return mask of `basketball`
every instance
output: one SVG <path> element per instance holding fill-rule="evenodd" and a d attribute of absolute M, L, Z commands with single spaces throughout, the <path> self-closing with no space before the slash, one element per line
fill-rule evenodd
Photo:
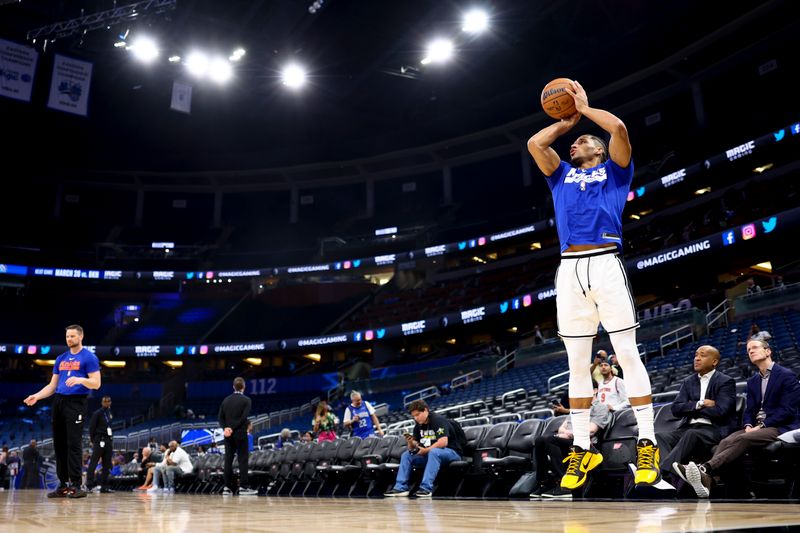
<path fill-rule="evenodd" d="M 546 114 L 555 119 L 560 119 L 568 117 L 576 112 L 575 103 L 573 98 L 566 90 L 572 80 L 565 78 L 558 78 L 549 82 L 544 88 L 541 94 L 541 104 Z"/>

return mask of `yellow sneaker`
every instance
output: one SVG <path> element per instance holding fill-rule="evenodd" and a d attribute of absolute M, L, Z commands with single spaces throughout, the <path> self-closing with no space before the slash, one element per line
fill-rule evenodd
<path fill-rule="evenodd" d="M 656 485 L 661 479 L 660 469 L 659 465 L 660 459 L 660 452 L 658 446 L 648 439 L 640 439 L 637 444 L 637 469 L 635 475 L 635 485 Z"/>
<path fill-rule="evenodd" d="M 568 463 L 566 472 L 561 480 L 560 485 L 563 489 L 574 490 L 581 487 L 586 482 L 588 473 L 602 463 L 603 459 L 602 455 L 595 449 L 584 450 L 577 446 L 573 446 L 563 462 Z"/>

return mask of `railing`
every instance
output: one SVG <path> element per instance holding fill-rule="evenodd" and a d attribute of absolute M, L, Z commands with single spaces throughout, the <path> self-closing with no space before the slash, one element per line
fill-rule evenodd
<path fill-rule="evenodd" d="M 514 350 L 501 358 L 496 362 L 496 373 L 498 374 L 506 370 L 514 363 L 516 358 L 517 350 Z"/>
<path fill-rule="evenodd" d="M 436 386 L 432 386 L 414 392 L 407 395 L 403 398 L 403 404 L 406 408 L 412 401 L 417 400 L 424 400 L 428 398 L 437 397 L 441 395 L 439 390 Z"/>
<path fill-rule="evenodd" d="M 729 300 L 725 298 L 722 302 L 709 311 L 706 315 L 706 333 L 710 332 L 712 325 L 720 321 L 722 326 L 728 326 L 728 313 L 730 309 Z"/>
<path fill-rule="evenodd" d="M 547 381 L 548 392 L 552 392 L 560 389 L 567 385 L 568 385 L 568 381 L 554 387 L 552 384 L 556 379 L 569 375 L 570 371 L 567 370 L 549 377 Z"/>
<path fill-rule="evenodd" d="M 257 444 L 259 449 L 268 444 L 273 444 L 277 441 L 281 434 L 281 432 L 260 436 L 257 440 Z M 297 430 L 291 430 L 290 432 L 293 439 L 298 440 L 300 436 L 300 432 Z"/>
<path fill-rule="evenodd" d="M 524 411 L 520 413 L 523 419 L 542 418 L 548 418 L 553 416 L 553 410 L 549 408 L 541 408 L 528 411 Z"/>
<path fill-rule="evenodd" d="M 528 397 L 528 392 L 525 388 L 520 388 L 504 393 L 501 397 L 501 404 L 504 408 L 508 397 L 512 396 L 516 397 L 520 394 L 524 394 L 524 398 L 527 399 Z"/>
<path fill-rule="evenodd" d="M 476 370 L 452 379 L 450 385 L 451 390 L 455 390 L 461 387 L 465 387 L 471 384 L 482 380 L 483 376 L 483 372 L 479 370 Z"/>
<path fill-rule="evenodd" d="M 475 407 L 484 408 L 486 407 L 486 403 L 480 399 L 476 401 L 460 404 L 437 410 L 437 413 L 445 415 L 448 415 L 452 413 L 457 413 L 450 418 L 459 418 L 464 416 L 464 410 L 468 408 L 471 409 Z"/>
<path fill-rule="evenodd" d="M 492 420 L 487 416 L 481 416 L 483 417 L 464 418 L 460 418 L 456 419 L 462 427 L 466 427 L 482 425 L 490 425 Z"/>
<path fill-rule="evenodd" d="M 523 420 L 522 415 L 518 413 L 503 413 L 491 417 L 491 423 L 494 424 L 505 422 L 518 422 Z"/>
<path fill-rule="evenodd" d="M 659 340 L 660 344 L 660 352 L 663 357 L 665 348 L 674 345 L 680 345 L 680 341 L 690 338 L 694 340 L 695 336 L 693 327 L 690 323 L 681 327 L 664 334 L 660 336 Z M 680 333 L 684 331 L 688 331 L 688 333 Z"/>

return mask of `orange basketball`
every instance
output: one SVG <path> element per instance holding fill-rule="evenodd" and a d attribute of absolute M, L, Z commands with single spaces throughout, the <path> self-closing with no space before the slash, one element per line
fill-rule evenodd
<path fill-rule="evenodd" d="M 541 94 L 541 104 L 546 114 L 555 119 L 560 119 L 568 117 L 576 112 L 575 102 L 573 98 L 566 90 L 572 80 L 565 78 L 558 78 L 549 82 L 544 88 Z"/>

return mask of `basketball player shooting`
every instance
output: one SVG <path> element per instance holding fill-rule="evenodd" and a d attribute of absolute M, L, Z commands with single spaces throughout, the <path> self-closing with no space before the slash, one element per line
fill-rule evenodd
<path fill-rule="evenodd" d="M 635 481 L 637 485 L 654 485 L 660 481 L 659 452 L 654 432 L 651 388 L 648 374 L 638 354 L 635 331 L 639 325 L 625 269 L 619 255 L 622 250 L 621 217 L 634 172 L 631 146 L 625 124 L 616 116 L 604 110 L 589 107 L 587 93 L 577 81 L 570 81 L 565 90 L 574 100 L 576 112 L 536 133 L 528 142 L 528 149 L 551 189 L 561 252 L 561 261 L 555 276 L 558 328 L 568 355 L 570 373 L 569 392 L 574 442 L 568 458 L 567 470 L 561 481 L 561 488 L 573 490 L 583 486 L 589 472 L 602 463 L 602 455 L 590 445 L 589 416 L 593 392 L 590 366 L 593 339 L 601 322 L 606 330 L 625 374 L 629 397 L 639 427 Z M 570 146 L 570 162 L 562 161 L 550 145 L 575 126 L 583 115 L 611 135 L 608 148 L 601 138 L 591 135 L 581 135 Z"/>

